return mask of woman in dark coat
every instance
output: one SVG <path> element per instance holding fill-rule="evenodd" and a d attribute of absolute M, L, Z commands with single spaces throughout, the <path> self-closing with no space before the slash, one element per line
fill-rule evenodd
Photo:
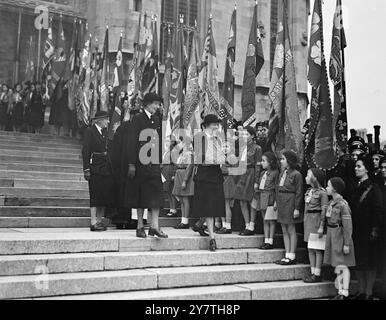
<path fill-rule="evenodd" d="M 224 180 L 221 168 L 221 164 L 225 164 L 225 156 L 222 151 L 221 140 L 216 136 L 221 122 L 215 115 L 207 115 L 202 125 L 204 131 L 198 134 L 194 137 L 195 157 L 195 164 L 198 165 L 197 172 L 194 178 L 195 185 L 194 188 L 193 209 L 192 218 L 206 218 L 210 238 L 209 251 L 216 251 L 217 247 L 214 230 L 214 218 L 221 218 L 225 217 L 225 197 L 223 185 Z"/>
<path fill-rule="evenodd" d="M 359 282 L 359 291 L 354 297 L 354 299 L 363 300 L 373 300 L 373 289 L 376 278 L 377 263 L 380 258 L 380 231 L 382 223 L 382 195 L 378 185 L 374 183 L 370 180 L 370 175 L 373 170 L 373 163 L 371 158 L 367 156 L 360 156 L 356 163 L 355 172 L 358 179 L 359 183 L 354 192 L 350 206 L 352 211 L 353 225 L 353 239 L 355 248 L 356 264 L 356 276 Z"/>
<path fill-rule="evenodd" d="M 383 179 L 383 183 L 381 186 L 382 200 L 382 220 L 381 241 L 382 263 L 382 295 L 385 300 L 386 298 L 386 158 L 383 158 L 383 159 L 380 166 L 382 174 Z"/>
<path fill-rule="evenodd" d="M 30 125 L 33 129 L 34 133 L 40 133 L 43 126 L 44 126 L 45 107 L 45 100 L 43 96 L 41 85 L 40 83 L 37 83 L 34 92 L 32 93 L 30 110 L 29 123 Z"/>
<path fill-rule="evenodd" d="M 9 93 L 9 88 L 6 84 L 2 84 L 2 89 L 0 93 L 0 131 L 4 131 L 6 127 L 7 123 L 7 115 L 9 104 L 9 98 L 8 91 Z"/>
<path fill-rule="evenodd" d="M 19 132 L 24 121 L 24 105 L 22 92 L 22 88 L 21 84 L 16 84 L 15 87 L 15 92 L 13 96 L 13 104 L 11 116 L 12 123 L 14 130 L 14 131 Z"/>

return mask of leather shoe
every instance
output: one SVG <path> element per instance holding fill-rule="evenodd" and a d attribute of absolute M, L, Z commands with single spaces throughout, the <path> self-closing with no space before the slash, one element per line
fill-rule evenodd
<path fill-rule="evenodd" d="M 240 234 L 240 236 L 254 236 L 254 232 L 251 231 L 247 229 L 243 230 Z"/>
<path fill-rule="evenodd" d="M 307 277 L 302 281 L 305 283 L 321 283 L 322 281 L 322 280 L 321 276 L 317 276 L 313 274 L 311 276 Z"/>
<path fill-rule="evenodd" d="M 137 229 L 136 232 L 136 237 L 139 238 L 143 238 L 143 239 L 147 238 L 147 236 L 144 228 L 140 228 L 142 229 Z"/>
<path fill-rule="evenodd" d="M 179 230 L 185 230 L 189 229 L 189 224 L 185 224 L 181 223 L 179 225 L 174 228 L 174 229 Z"/>
<path fill-rule="evenodd" d="M 358 292 L 353 295 L 349 297 L 349 300 L 366 300 L 366 295 L 367 294 Z"/>
<path fill-rule="evenodd" d="M 209 237 L 209 234 L 206 232 L 204 227 L 200 227 L 196 225 L 194 225 L 192 229 L 194 232 L 198 232 L 199 233 L 201 237 Z"/>
<path fill-rule="evenodd" d="M 102 232 L 107 231 L 107 228 L 100 223 L 98 223 L 96 224 L 91 226 L 90 229 L 91 232 Z"/>
<path fill-rule="evenodd" d="M 348 297 L 346 297 L 342 295 L 338 295 L 333 298 L 330 300 L 348 300 Z"/>
<path fill-rule="evenodd" d="M 215 252 L 217 250 L 217 246 L 216 241 L 215 239 L 211 239 L 210 241 L 209 248 L 210 251 Z"/>
<path fill-rule="evenodd" d="M 155 229 L 151 228 L 150 227 L 148 235 L 151 237 L 163 238 L 164 239 L 168 238 L 168 235 L 167 235 L 163 232 L 160 230 Z"/>
<path fill-rule="evenodd" d="M 223 228 L 219 230 L 216 232 L 216 233 L 220 235 L 232 234 L 232 230 L 230 229 Z"/>

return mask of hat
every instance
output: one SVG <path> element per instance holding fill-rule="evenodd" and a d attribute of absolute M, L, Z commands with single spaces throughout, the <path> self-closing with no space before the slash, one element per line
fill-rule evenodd
<path fill-rule="evenodd" d="M 104 111 L 98 111 L 95 116 L 92 120 L 93 121 L 99 120 L 107 118 L 109 118 L 109 116 L 108 112 Z"/>
<path fill-rule="evenodd" d="M 310 169 L 314 176 L 317 180 L 322 187 L 325 183 L 326 175 L 324 171 L 320 169 L 316 168 L 312 168 Z"/>
<path fill-rule="evenodd" d="M 163 102 L 163 100 L 158 94 L 154 93 L 150 93 L 146 94 L 143 100 L 143 105 L 146 106 L 154 102 Z"/>
<path fill-rule="evenodd" d="M 294 151 L 290 150 L 292 151 L 284 151 L 283 154 L 287 161 L 290 166 L 290 167 L 294 168 L 298 166 L 299 162 L 299 160 L 297 155 Z"/>
<path fill-rule="evenodd" d="M 202 126 L 204 126 L 206 127 L 210 125 L 211 124 L 217 124 L 222 122 L 216 115 L 210 114 L 206 116 L 205 116 L 204 120 L 202 124 Z"/>
<path fill-rule="evenodd" d="M 356 136 L 358 137 L 351 138 L 348 144 L 349 152 L 350 154 L 354 152 L 355 151 L 359 151 L 362 153 L 366 153 L 367 151 L 367 146 L 364 139 L 360 137 Z"/>
<path fill-rule="evenodd" d="M 339 194 L 342 194 L 344 191 L 346 187 L 346 185 L 344 181 L 340 178 L 338 177 L 337 177 L 330 179 L 330 182 L 335 191 Z"/>
<path fill-rule="evenodd" d="M 385 152 L 381 150 L 376 150 L 378 151 L 374 151 L 371 155 L 372 157 L 377 156 L 382 159 L 384 159 L 386 156 Z"/>

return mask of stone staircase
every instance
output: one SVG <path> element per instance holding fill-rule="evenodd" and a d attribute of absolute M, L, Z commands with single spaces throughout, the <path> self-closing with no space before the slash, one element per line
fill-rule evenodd
<path fill-rule="evenodd" d="M 81 156 L 81 144 L 75 139 L 59 137 L 51 135 L 34 135 L 22 133 L 6 132 L 0 132 L 0 228 L 80 228 L 89 226 L 89 200 L 88 185 L 83 176 Z M 179 219 L 162 217 L 160 223 L 161 227 L 174 227 L 179 223 Z"/>
<path fill-rule="evenodd" d="M 241 237 L 235 234 L 222 236 L 217 239 L 219 249 L 215 254 L 208 251 L 208 239 L 200 237 L 190 230 L 175 230 L 171 228 L 178 223 L 179 219 L 161 218 L 160 224 L 169 235 L 169 239 L 137 239 L 134 231 L 118 231 L 111 228 L 105 233 L 89 233 L 89 205 L 87 183 L 83 180 L 80 153 L 81 148 L 78 141 L 66 138 L 58 138 L 51 135 L 32 135 L 0 132 L 0 299 L 65 299 L 166 300 L 188 299 L 193 300 L 257 300 L 322 299 L 336 294 L 332 282 L 306 286 L 301 280 L 310 271 L 306 263 L 288 267 L 277 266 L 273 262 L 283 257 L 283 250 L 279 249 L 267 252 L 255 249 L 263 243 L 263 236 Z M 275 248 L 283 248 L 281 236 L 275 239 Z M 306 251 L 300 248 L 298 257 L 305 262 Z"/>
<path fill-rule="evenodd" d="M 136 239 L 134 231 L 111 231 L 100 234 L 91 233 L 81 229 L 41 230 L 15 229 L 0 233 L 0 299 L 58 299 L 85 300 L 92 299 L 137 300 L 177 300 L 181 299 L 226 300 L 273 300 L 316 299 L 332 296 L 335 292 L 334 285 L 330 282 L 314 285 L 306 285 L 301 280 L 309 271 L 309 267 L 304 264 L 288 267 L 277 266 L 273 262 L 283 257 L 283 250 L 263 251 L 256 249 L 263 241 L 263 236 L 245 237 L 230 235 L 219 237 L 218 242 L 219 249 L 215 254 L 208 251 L 208 239 L 197 237 L 191 230 L 181 231 L 166 229 L 170 239 Z M 298 258 L 304 258 L 306 251 L 301 249 Z M 276 238 L 276 245 L 280 247 L 281 238 Z"/>

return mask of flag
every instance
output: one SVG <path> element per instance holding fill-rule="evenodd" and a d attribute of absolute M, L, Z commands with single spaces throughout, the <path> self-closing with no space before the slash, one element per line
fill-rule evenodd
<path fill-rule="evenodd" d="M 135 92 L 140 93 L 143 97 L 143 92 L 144 90 L 143 85 L 143 81 L 144 69 L 147 62 L 150 58 L 150 55 L 152 47 L 152 32 L 150 28 L 148 28 L 147 19 L 148 17 L 146 13 L 145 13 L 142 24 L 142 16 L 140 22 L 140 27 L 138 47 L 137 54 L 136 68 L 135 75 L 136 85 Z"/>
<path fill-rule="evenodd" d="M 164 108 L 163 121 L 167 121 L 168 115 L 169 117 L 170 100 L 171 84 L 172 80 L 171 75 L 172 77 L 172 67 L 174 56 L 173 48 L 176 48 L 173 44 L 173 40 L 175 37 L 171 35 L 171 30 L 169 25 L 168 30 L 168 36 L 167 51 L 165 61 L 165 69 L 163 83 L 162 88 L 163 100 Z"/>
<path fill-rule="evenodd" d="M 25 78 L 26 81 L 30 81 L 32 84 L 35 80 L 35 74 L 34 49 L 33 36 L 30 36 L 30 39 L 28 43 L 28 58 L 26 67 Z"/>
<path fill-rule="evenodd" d="M 336 9 L 334 16 L 332 46 L 330 65 L 330 77 L 334 85 L 334 114 L 335 134 L 337 146 L 344 152 L 347 150 L 348 136 L 347 102 L 346 99 L 345 64 L 344 50 L 347 46 L 343 24 L 342 2 L 341 0 L 337 0 Z"/>
<path fill-rule="evenodd" d="M 128 90 L 131 95 L 132 98 L 135 97 L 138 92 L 139 88 L 139 85 L 137 85 L 137 65 L 139 57 L 139 45 L 141 29 L 141 20 L 142 18 L 140 14 L 139 18 L 139 22 L 133 46 L 134 46 L 134 50 L 133 57 L 132 61 L 130 65 L 128 75 L 129 73 L 129 83 L 131 87 L 131 90 Z"/>
<path fill-rule="evenodd" d="M 92 70 L 91 76 L 92 90 L 92 99 L 90 111 L 90 119 L 94 118 L 96 113 L 98 109 L 99 93 L 99 79 L 100 59 L 100 55 L 98 51 L 98 46 L 96 41 L 95 48 L 93 55 Z"/>
<path fill-rule="evenodd" d="M 91 33 L 87 38 L 84 45 L 81 55 L 81 83 L 82 84 L 79 88 L 79 101 L 77 113 L 78 118 L 78 122 L 82 125 L 89 126 L 90 122 L 91 98 L 92 99 L 90 88 L 91 84 L 91 71 L 92 73 L 91 64 Z M 88 30 L 86 25 L 87 32 Z"/>
<path fill-rule="evenodd" d="M 109 109 L 109 97 L 108 80 L 109 74 L 108 76 L 109 54 L 109 28 L 110 27 L 106 26 L 106 29 L 103 49 L 102 60 L 101 62 L 102 66 L 101 84 L 100 88 L 101 104 L 101 111 L 108 111 Z"/>
<path fill-rule="evenodd" d="M 236 50 L 237 28 L 237 9 L 235 8 L 232 15 L 231 20 L 230 30 L 227 51 L 227 56 L 226 60 L 224 78 L 224 82 L 221 101 L 221 106 L 220 117 L 223 121 L 223 126 L 225 130 L 231 127 L 233 122 L 232 122 L 234 115 L 234 95 L 235 77 L 235 73 L 234 69 L 236 58 Z"/>
<path fill-rule="evenodd" d="M 199 110 L 200 95 L 198 74 L 199 54 L 198 55 L 197 33 L 198 32 L 194 31 L 189 64 L 188 69 L 187 82 L 185 98 L 184 102 L 183 119 L 184 123 L 183 127 L 188 129 L 193 134 L 195 130 L 200 128 L 201 118 Z"/>
<path fill-rule="evenodd" d="M 70 55 L 69 60 L 67 66 L 66 77 L 65 77 L 68 82 L 68 107 L 71 111 L 75 110 L 75 97 L 78 83 L 78 79 L 79 75 L 77 73 L 79 69 L 76 65 L 79 65 L 79 59 L 78 40 L 79 36 L 77 20 L 75 19 L 73 26 L 72 42 L 70 51 Z"/>
<path fill-rule="evenodd" d="M 269 95 L 269 101 L 271 109 L 269 125 L 268 141 L 268 145 L 272 146 L 273 151 L 279 153 L 285 149 L 295 151 L 301 160 L 303 156 L 302 138 L 296 84 L 296 80 L 294 60 L 291 45 L 286 6 L 287 0 L 280 0 L 279 4 L 278 19 L 278 25 L 275 54 L 273 66 L 273 70 Z"/>
<path fill-rule="evenodd" d="M 166 127 L 166 138 L 168 139 L 176 129 L 180 129 L 183 124 L 182 118 L 183 90 L 183 39 L 182 35 L 183 29 L 177 30 L 177 35 L 175 51 L 175 58 L 174 60 L 171 78 L 170 105 Z"/>
<path fill-rule="evenodd" d="M 199 75 L 199 83 L 202 96 L 201 100 L 202 116 L 213 114 L 218 115 L 220 111 L 220 96 L 218 84 L 218 69 L 216 53 L 216 49 L 214 37 L 213 33 L 212 22 L 213 18 L 210 16 L 208 24 L 208 28 L 207 35 L 205 41 L 203 54 L 201 60 L 201 69 Z"/>
<path fill-rule="evenodd" d="M 142 87 L 144 92 L 142 93 L 145 95 L 150 92 L 158 92 L 157 84 L 158 84 L 157 77 L 158 79 L 159 65 L 158 67 L 159 60 L 158 39 L 157 22 L 156 17 L 152 22 L 151 31 L 152 29 L 152 36 L 148 38 L 149 43 L 148 44 L 150 51 L 147 53 L 143 70 Z"/>
<path fill-rule="evenodd" d="M 108 138 L 111 142 L 112 141 L 117 130 L 120 126 L 122 117 L 121 119 L 122 112 L 120 108 L 119 107 L 115 107 L 114 112 L 112 116 L 111 121 L 108 132 Z"/>
<path fill-rule="evenodd" d="M 55 47 L 53 39 L 52 26 L 52 18 L 50 18 L 49 21 L 48 33 L 47 38 L 45 43 L 43 60 L 42 61 L 42 65 L 43 75 L 47 76 L 50 74 L 50 70 L 46 70 L 48 69 L 51 62 L 55 55 Z"/>
<path fill-rule="evenodd" d="M 57 42 L 57 47 L 55 55 L 52 62 L 51 79 L 50 83 L 51 85 L 51 92 L 54 92 L 59 82 L 63 84 L 60 80 L 64 77 L 66 72 L 66 68 L 67 58 L 65 50 L 66 41 L 64 33 L 62 17 L 60 17 L 59 22 Z M 62 90 L 58 90 L 56 91 L 59 96 L 53 97 L 54 100 L 58 100 L 61 98 Z"/>
<path fill-rule="evenodd" d="M 308 64 L 309 68 L 308 78 L 312 88 L 311 116 L 310 129 L 309 134 L 310 138 L 306 148 L 306 157 L 309 167 L 317 167 L 324 170 L 329 170 L 335 167 L 338 161 L 334 144 L 333 118 L 328 79 L 327 70 L 327 66 L 324 51 L 323 23 L 322 6 L 321 0 L 315 0 L 314 9 L 312 18 L 311 33 Z"/>
<path fill-rule="evenodd" d="M 116 107 L 120 105 L 120 93 L 122 85 L 123 79 L 123 57 L 122 48 L 123 34 L 121 33 L 117 51 L 115 64 L 114 71 L 113 89 L 114 95 L 114 107 Z"/>
<path fill-rule="evenodd" d="M 258 27 L 258 17 L 257 13 L 258 7 L 257 3 L 255 3 L 251 29 L 249 39 L 245 65 L 244 78 L 242 92 L 242 99 L 241 103 L 242 107 L 242 117 L 244 122 L 248 121 L 250 118 L 255 116 L 256 108 L 256 78 L 260 72 L 263 66 L 265 61 L 264 56 L 261 36 L 260 35 L 260 31 Z"/>

